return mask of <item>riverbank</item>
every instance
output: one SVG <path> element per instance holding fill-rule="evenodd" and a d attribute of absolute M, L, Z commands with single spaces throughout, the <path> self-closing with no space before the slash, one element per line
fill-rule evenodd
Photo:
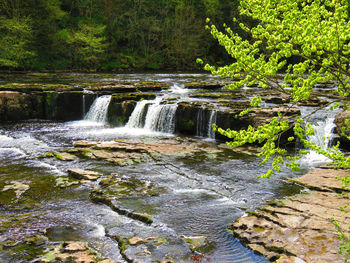
<path fill-rule="evenodd" d="M 265 256 L 271 261 L 284 262 L 299 262 L 295 258 L 301 259 L 307 262 L 344 262 L 344 256 L 338 253 L 339 246 L 342 241 L 338 238 L 339 234 L 331 218 L 337 220 L 341 229 L 349 235 L 350 215 L 341 211 L 339 208 L 348 205 L 349 200 L 346 196 L 338 194 L 344 191 L 340 178 L 343 178 L 350 173 L 350 170 L 336 170 L 324 167 L 315 169 L 311 171 L 307 174 L 297 179 L 293 179 L 293 182 L 303 185 L 307 189 L 304 193 L 290 197 L 286 199 L 276 200 L 270 203 L 247 216 L 242 217 L 233 223 L 229 228 L 241 242 L 254 251 Z"/>

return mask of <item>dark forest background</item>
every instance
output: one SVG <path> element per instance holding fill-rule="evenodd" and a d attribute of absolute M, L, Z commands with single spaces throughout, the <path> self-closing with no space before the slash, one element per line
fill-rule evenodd
<path fill-rule="evenodd" d="M 97 70 L 104 71 L 165 70 L 195 70 L 199 68 L 195 61 L 197 57 L 204 58 L 209 62 L 219 64 L 227 63 L 229 59 L 224 49 L 220 47 L 205 28 L 205 21 L 208 16 L 219 28 L 225 23 L 238 31 L 238 25 L 232 24 L 232 17 L 238 17 L 238 0 L 0 0 L 0 69 L 33 70 Z"/>

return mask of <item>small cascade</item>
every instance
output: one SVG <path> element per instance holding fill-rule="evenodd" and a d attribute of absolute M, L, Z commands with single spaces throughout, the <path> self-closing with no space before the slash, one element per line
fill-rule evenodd
<path fill-rule="evenodd" d="M 85 104 L 86 98 L 85 97 L 85 93 L 83 93 L 82 102 L 82 116 L 84 119 L 86 110 Z"/>
<path fill-rule="evenodd" d="M 217 112 L 216 110 L 212 110 L 210 114 L 210 116 L 208 124 L 208 133 L 207 137 L 213 139 L 215 139 L 215 132 L 214 132 L 212 127 L 216 122 Z"/>
<path fill-rule="evenodd" d="M 205 112 L 203 108 L 200 108 L 197 113 L 197 120 L 196 131 L 196 135 L 200 137 L 204 137 L 205 135 L 205 131 L 207 127 L 206 128 L 205 121 Z"/>
<path fill-rule="evenodd" d="M 323 112 L 321 116 L 314 116 L 314 120 L 310 120 L 310 122 L 314 131 L 314 135 L 306 137 L 309 141 L 314 143 L 319 146 L 323 149 L 327 149 L 330 145 L 332 141 L 333 134 L 333 130 L 335 127 L 334 121 L 336 113 L 337 112 L 333 111 L 327 110 L 327 112 Z M 331 161 L 329 158 L 317 153 L 314 151 L 310 151 L 307 155 L 302 158 L 301 166 L 302 165 L 314 167 Z M 325 119 L 324 115 L 328 116 Z"/>
<path fill-rule="evenodd" d="M 86 94 L 93 94 L 93 92 L 88 90 L 85 88 L 83 88 L 82 104 L 82 115 L 83 119 L 85 118 L 86 110 Z"/>
<path fill-rule="evenodd" d="M 96 98 L 89 110 L 84 119 L 85 120 L 101 123 L 106 123 L 107 119 L 107 114 L 108 106 L 110 102 L 111 98 L 111 95 L 106 95 Z"/>
<path fill-rule="evenodd" d="M 153 131 L 157 131 L 167 133 L 174 133 L 175 129 L 175 115 L 177 107 L 177 104 L 161 104 L 162 100 L 162 97 L 159 97 L 154 100 L 144 100 L 138 102 L 126 125 L 127 128 L 143 128 L 147 130 Z"/>
<path fill-rule="evenodd" d="M 169 89 L 172 93 L 179 94 L 185 94 L 189 92 L 189 90 L 184 88 L 184 84 L 175 84 Z"/>
<path fill-rule="evenodd" d="M 145 121 L 145 116 L 147 112 L 147 108 L 150 104 L 154 103 L 154 101 L 148 100 L 141 100 L 143 101 L 139 101 L 133 111 L 126 125 L 127 128 L 140 128 L 144 127 Z"/>
<path fill-rule="evenodd" d="M 212 125 L 216 123 L 216 121 L 217 111 L 215 110 L 208 111 L 203 108 L 200 108 L 197 113 L 197 117 L 196 134 L 197 136 L 202 137 L 208 138 L 215 139 L 215 133 L 212 128 Z"/>

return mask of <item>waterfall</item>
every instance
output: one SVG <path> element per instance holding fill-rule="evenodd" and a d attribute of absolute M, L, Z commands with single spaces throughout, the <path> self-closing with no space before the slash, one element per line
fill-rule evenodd
<path fill-rule="evenodd" d="M 217 114 L 216 110 L 211 110 L 210 113 L 209 118 L 208 116 L 209 112 L 205 110 L 202 108 L 200 108 L 197 113 L 196 135 L 200 137 L 205 137 L 213 139 L 215 139 L 215 133 L 212 129 L 212 125 L 216 122 L 216 118 Z"/>
<path fill-rule="evenodd" d="M 212 127 L 216 122 L 217 113 L 216 110 L 211 110 L 210 116 L 208 124 L 208 133 L 207 137 L 213 139 L 215 139 L 215 132 L 214 132 Z"/>
<path fill-rule="evenodd" d="M 83 93 L 82 102 L 82 116 L 84 119 L 86 109 L 85 104 L 86 99 L 85 98 L 85 93 Z"/>
<path fill-rule="evenodd" d="M 172 93 L 181 94 L 185 94 L 189 92 L 190 90 L 184 88 L 184 84 L 176 84 L 176 83 L 168 90 L 172 92 Z"/>
<path fill-rule="evenodd" d="M 147 111 L 147 107 L 148 105 L 153 103 L 155 101 L 147 100 L 141 100 L 143 101 L 139 101 L 133 111 L 126 125 L 127 128 L 142 128 L 144 125 L 144 118 Z"/>
<path fill-rule="evenodd" d="M 326 112 L 320 112 L 320 114 L 313 117 L 314 119 L 309 120 L 314 131 L 314 135 L 306 136 L 309 141 L 314 143 L 319 146 L 323 149 L 327 149 L 330 145 L 332 141 L 333 134 L 333 130 L 335 127 L 334 121 L 336 113 L 336 111 L 332 111 L 326 108 Z M 327 163 L 331 161 L 329 158 L 315 152 L 315 151 L 311 151 L 303 157 L 301 163 L 302 166 L 309 166 L 313 167 Z"/>
<path fill-rule="evenodd" d="M 84 120 L 92 121 L 100 123 L 106 123 L 107 119 L 107 114 L 108 106 L 110 102 L 111 98 L 111 95 L 106 95 L 96 98 L 85 117 Z"/>
<path fill-rule="evenodd" d="M 205 112 L 203 108 L 200 108 L 197 113 L 197 117 L 196 134 L 197 136 L 204 137 L 204 132 L 205 128 L 208 128 L 205 125 Z"/>
<path fill-rule="evenodd" d="M 83 119 L 84 119 L 86 111 L 86 94 L 93 94 L 93 92 L 88 90 L 86 89 L 88 88 L 83 88 L 82 105 L 82 115 Z"/>
<path fill-rule="evenodd" d="M 147 130 L 163 132 L 168 133 L 174 133 L 175 129 L 175 115 L 177 107 L 177 104 L 161 104 L 162 100 L 162 97 L 158 97 L 153 101 L 147 100 L 139 101 L 130 117 L 126 127 L 131 128 L 143 128 Z"/>

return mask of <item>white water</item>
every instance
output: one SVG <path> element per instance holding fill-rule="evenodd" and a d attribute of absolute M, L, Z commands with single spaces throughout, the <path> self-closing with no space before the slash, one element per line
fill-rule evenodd
<path fill-rule="evenodd" d="M 154 100 L 145 100 L 138 102 L 126 125 L 127 128 L 143 128 L 149 131 L 157 131 L 167 133 L 174 133 L 175 129 L 175 115 L 177 107 L 177 104 L 161 104 L 162 100 L 162 97 L 158 97 Z"/>
<path fill-rule="evenodd" d="M 106 95 L 96 98 L 94 102 L 90 108 L 84 119 L 85 120 L 99 123 L 104 124 L 107 122 L 107 114 L 108 106 L 110 102 L 111 98 L 111 95 Z"/>
<path fill-rule="evenodd" d="M 190 92 L 190 90 L 189 89 L 185 89 L 184 86 L 184 84 L 180 85 L 182 84 L 175 84 L 169 89 L 172 93 L 179 94 L 185 94 Z"/>
<path fill-rule="evenodd" d="M 215 139 L 215 133 L 212 128 L 212 125 L 216 123 L 216 118 L 217 114 L 216 110 L 211 110 L 210 113 L 209 119 L 206 118 L 206 112 L 204 109 L 200 109 L 197 114 L 197 118 L 196 135 L 200 137 L 205 137 L 211 139 Z"/>
<path fill-rule="evenodd" d="M 144 125 L 144 115 L 146 114 L 147 108 L 148 105 L 154 103 L 154 100 L 142 100 L 137 103 L 126 125 L 127 128 L 142 128 Z"/>
<path fill-rule="evenodd" d="M 217 113 L 216 110 L 212 110 L 210 116 L 208 124 L 208 136 L 206 137 L 213 139 L 215 139 L 215 132 L 214 132 L 212 127 L 216 122 Z"/>
<path fill-rule="evenodd" d="M 332 132 L 335 127 L 334 121 L 336 113 L 335 111 L 330 111 L 329 109 L 322 113 L 322 117 L 320 117 L 314 121 L 310 120 L 310 122 L 314 131 L 314 135 L 306 137 L 309 141 L 314 143 L 319 146 L 324 150 L 327 149 L 332 141 L 333 134 Z M 309 153 L 302 157 L 301 162 L 301 167 L 315 167 L 324 164 L 329 163 L 331 160 L 327 157 L 323 155 L 319 154 L 314 151 L 310 151 Z"/>
<path fill-rule="evenodd" d="M 204 108 L 198 109 L 197 118 L 196 135 L 200 137 L 204 137 L 205 121 L 205 113 L 203 109 Z"/>

